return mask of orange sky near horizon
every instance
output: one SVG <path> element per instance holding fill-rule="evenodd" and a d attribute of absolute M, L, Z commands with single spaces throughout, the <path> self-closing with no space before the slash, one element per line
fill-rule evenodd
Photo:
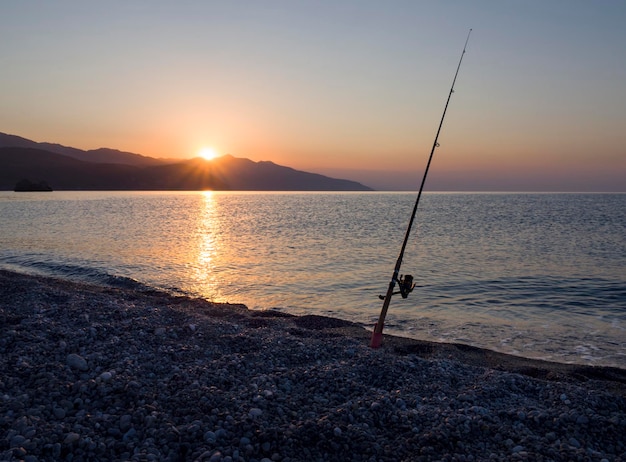
<path fill-rule="evenodd" d="M 163 1 L 112 2 L 105 5 L 66 0 L 53 4 L 6 0 L 0 7 L 0 56 L 3 72 L 0 76 L 0 132 L 86 149 L 108 147 L 155 157 L 180 158 L 196 157 L 201 148 L 211 146 L 219 152 L 326 174 L 340 174 L 380 189 L 412 189 L 419 184 L 469 28 L 473 31 L 449 107 L 431 172 L 433 188 L 481 190 L 516 184 L 523 190 L 549 189 L 552 185 L 569 190 L 626 190 L 626 62 L 621 58 L 626 50 L 626 3 L 610 0 L 599 6 L 578 0 L 511 4 L 482 0 L 468 4 L 428 1 L 424 2 L 356 0 L 293 3 L 286 0 L 238 3 L 188 0 L 175 4 Z"/>

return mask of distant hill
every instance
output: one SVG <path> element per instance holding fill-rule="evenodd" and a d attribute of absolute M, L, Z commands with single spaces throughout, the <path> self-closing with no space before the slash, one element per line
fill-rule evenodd
<path fill-rule="evenodd" d="M 137 154 L 106 148 L 102 148 L 86 151 L 75 148 L 52 143 L 32 141 L 15 135 L 0 133 L 0 147 L 17 147 L 38 149 L 60 154 L 80 160 L 88 162 L 99 163 L 105 163 L 144 166 L 162 165 L 173 161 L 170 160 L 157 159 Z"/>
<path fill-rule="evenodd" d="M 226 190 L 337 191 L 364 191 L 372 189 L 359 183 L 296 170 L 269 162 L 257 162 L 228 155 L 209 161 L 199 158 L 172 163 L 158 163 L 154 165 L 140 165 L 119 162 L 120 156 L 115 157 L 118 162 L 89 162 L 41 148 L 42 143 L 34 143 L 39 147 L 0 147 L 0 190 L 13 190 L 18 181 L 25 179 L 35 182 L 45 181 L 55 190 Z M 137 158 L 128 158 L 136 162 Z M 120 151 L 106 150 L 115 153 Z"/>
<path fill-rule="evenodd" d="M 213 174 L 227 184 L 232 190 L 333 190 L 337 191 L 352 190 L 363 191 L 372 189 L 354 181 L 332 178 L 323 175 L 300 171 L 287 167 L 278 165 L 270 161 L 255 162 L 245 158 L 237 158 L 230 155 L 226 155 L 216 159 L 212 163 Z M 197 159 L 191 162 L 200 163 L 207 162 L 201 159 Z"/>

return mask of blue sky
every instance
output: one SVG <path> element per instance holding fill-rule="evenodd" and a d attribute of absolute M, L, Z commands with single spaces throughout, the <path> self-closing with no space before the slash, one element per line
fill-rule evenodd
<path fill-rule="evenodd" d="M 468 30 L 473 29 L 427 185 L 434 189 L 479 190 L 626 190 L 626 2 L 622 1 L 292 1 L 55 1 L 3 0 L 0 10 L 0 131 L 39 141 L 49 141 L 89 149 L 105 146 L 156 157 L 194 157 L 202 146 L 213 146 L 218 152 L 356 179 L 380 188 L 413 189 L 418 186 Z"/>

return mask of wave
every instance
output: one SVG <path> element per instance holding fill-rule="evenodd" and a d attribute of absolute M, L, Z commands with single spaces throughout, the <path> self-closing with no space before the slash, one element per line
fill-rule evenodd
<path fill-rule="evenodd" d="M 509 311 L 516 317 L 537 316 L 557 316 L 577 314 L 592 316 L 614 316 L 626 318 L 626 288 L 620 280 L 599 277 L 589 278 L 539 276 L 515 277 L 483 280 L 477 279 L 462 281 L 443 281 L 432 284 L 423 285 L 423 292 L 434 294 L 431 304 L 438 307 L 447 307 L 451 304 L 465 307 L 473 311 L 505 315 Z"/>
<path fill-rule="evenodd" d="M 71 262 L 55 260 L 52 256 L 43 254 L 31 253 L 30 254 L 0 255 L 0 268 L 17 272 L 41 276 L 46 276 L 103 286 L 147 292 L 161 289 L 143 283 L 131 277 L 113 274 L 108 269 L 100 267 L 96 262 Z"/>

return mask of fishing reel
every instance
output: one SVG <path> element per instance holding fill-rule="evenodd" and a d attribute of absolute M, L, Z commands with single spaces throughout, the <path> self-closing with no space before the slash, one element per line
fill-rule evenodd
<path fill-rule="evenodd" d="M 391 293 L 394 295 L 401 294 L 402 298 L 406 299 L 411 291 L 412 292 L 416 284 L 413 281 L 413 275 L 400 275 L 400 279 L 394 278 L 395 282 L 399 285 L 399 291 Z M 382 295 L 379 295 L 379 299 L 384 300 L 386 296 Z"/>

